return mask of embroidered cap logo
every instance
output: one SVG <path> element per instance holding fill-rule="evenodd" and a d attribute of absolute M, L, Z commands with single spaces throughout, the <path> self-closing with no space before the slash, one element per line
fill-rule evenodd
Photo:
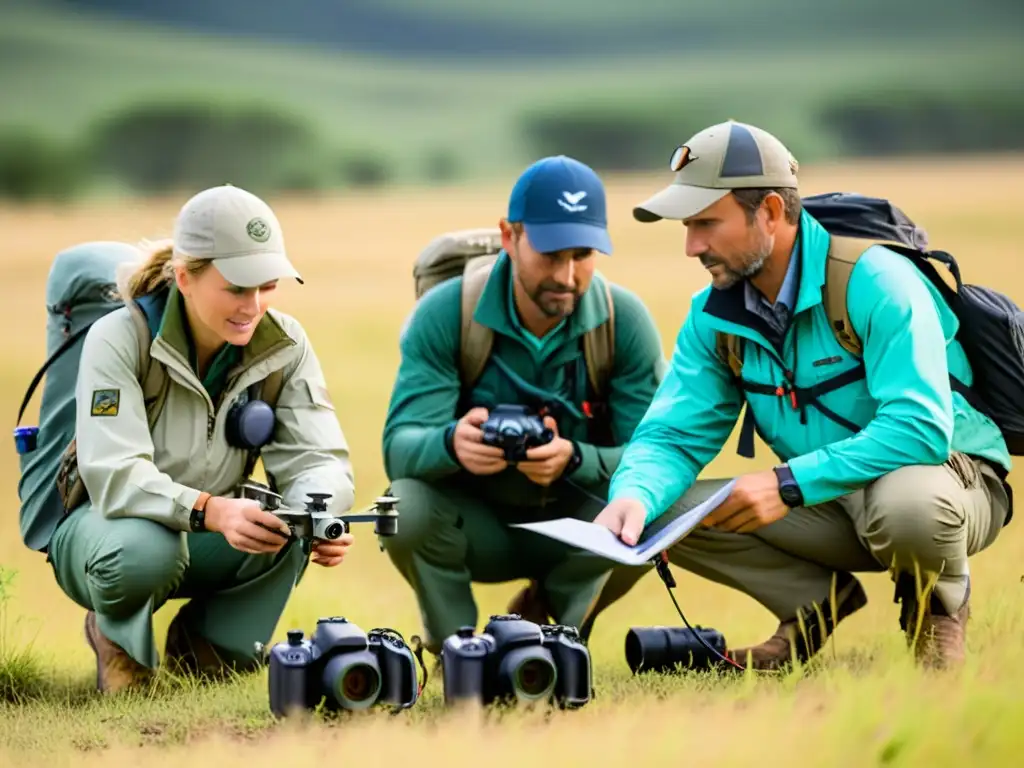
<path fill-rule="evenodd" d="M 256 217 L 249 221 L 246 227 L 247 234 L 254 240 L 261 243 L 266 242 L 270 236 L 270 227 L 262 218 Z"/>
<path fill-rule="evenodd" d="M 670 169 L 674 172 L 679 172 L 687 165 L 698 158 L 692 155 L 689 147 L 682 145 L 675 149 L 670 159 Z"/>

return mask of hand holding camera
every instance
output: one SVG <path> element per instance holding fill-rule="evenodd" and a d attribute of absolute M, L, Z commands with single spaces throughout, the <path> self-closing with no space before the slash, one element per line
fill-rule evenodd
<path fill-rule="evenodd" d="M 251 554 L 275 553 L 281 549 L 288 540 L 291 534 L 287 525 L 271 513 L 263 509 L 258 501 L 248 498 L 211 497 L 207 503 L 205 523 L 208 530 L 221 533 L 230 545 L 237 550 Z"/>
<path fill-rule="evenodd" d="M 542 417 L 525 406 L 502 404 L 491 410 L 480 424 L 480 437 L 483 447 L 490 451 L 498 449 L 503 457 L 502 462 L 504 466 L 513 465 L 537 485 L 548 486 L 562 475 L 574 452 L 573 442 L 560 437 L 555 419 L 549 415 Z"/>
<path fill-rule="evenodd" d="M 495 474 L 507 468 L 508 461 L 501 447 L 485 443 L 481 426 L 489 420 L 489 414 L 486 408 L 478 407 L 470 410 L 458 421 L 453 436 L 453 447 L 460 464 L 472 474 L 482 476 Z"/>
<path fill-rule="evenodd" d="M 298 539 L 306 551 L 312 554 L 312 561 L 328 568 L 341 563 L 354 540 L 348 528 L 350 522 L 375 522 L 375 533 L 380 536 L 393 536 L 397 531 L 397 498 L 386 496 L 379 497 L 370 509 L 362 513 L 345 513 L 339 516 L 329 514 L 327 502 L 331 494 L 308 492 L 304 510 L 295 510 L 282 507 L 282 497 L 263 484 L 251 480 L 239 485 L 240 501 L 256 505 L 262 514 L 271 516 L 268 523 L 261 522 L 256 525 L 266 525 L 267 535 L 278 536 L 277 531 L 283 530 L 282 544 L 291 539 Z"/>
<path fill-rule="evenodd" d="M 527 449 L 525 453 L 525 460 L 517 462 L 516 468 L 536 484 L 543 486 L 548 486 L 560 477 L 573 456 L 574 448 L 572 442 L 559 436 L 556 421 L 550 416 L 545 416 L 542 423 L 545 430 L 549 430 L 552 435 L 551 440 L 545 444 Z"/>

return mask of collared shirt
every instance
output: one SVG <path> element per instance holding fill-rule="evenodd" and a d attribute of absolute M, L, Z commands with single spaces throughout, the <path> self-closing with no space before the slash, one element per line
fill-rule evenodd
<path fill-rule="evenodd" d="M 799 239 L 793 248 L 784 280 L 775 303 L 771 303 L 748 279 L 745 284 L 745 303 L 746 309 L 764 319 L 767 324 L 781 336 L 785 334 L 795 308 L 799 278 Z"/>
<path fill-rule="evenodd" d="M 183 336 L 188 348 L 189 361 L 192 368 L 198 375 L 198 365 L 197 354 L 187 316 L 183 297 L 178 290 L 176 285 L 172 283 L 169 291 L 165 308 L 157 331 L 162 335 L 172 328 Z M 242 348 L 225 342 L 212 358 L 202 382 L 212 401 L 216 404 L 226 386 L 229 372 L 241 360 Z"/>

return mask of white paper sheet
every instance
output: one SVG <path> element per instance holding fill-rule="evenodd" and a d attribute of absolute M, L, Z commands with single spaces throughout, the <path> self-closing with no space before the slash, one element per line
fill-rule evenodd
<path fill-rule="evenodd" d="M 731 480 L 698 506 L 680 515 L 647 540 L 642 540 L 635 546 L 627 545 L 605 527 L 571 518 L 561 518 L 543 522 L 515 524 L 514 526 L 538 533 L 626 565 L 642 565 L 685 536 L 726 499 L 735 485 L 735 480 Z"/>

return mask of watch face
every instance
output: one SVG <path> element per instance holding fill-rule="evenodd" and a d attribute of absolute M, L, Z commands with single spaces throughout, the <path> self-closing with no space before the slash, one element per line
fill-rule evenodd
<path fill-rule="evenodd" d="M 788 505 L 793 506 L 799 504 L 799 494 L 796 490 L 789 486 L 785 486 L 781 488 L 781 495 L 783 499 Z"/>

